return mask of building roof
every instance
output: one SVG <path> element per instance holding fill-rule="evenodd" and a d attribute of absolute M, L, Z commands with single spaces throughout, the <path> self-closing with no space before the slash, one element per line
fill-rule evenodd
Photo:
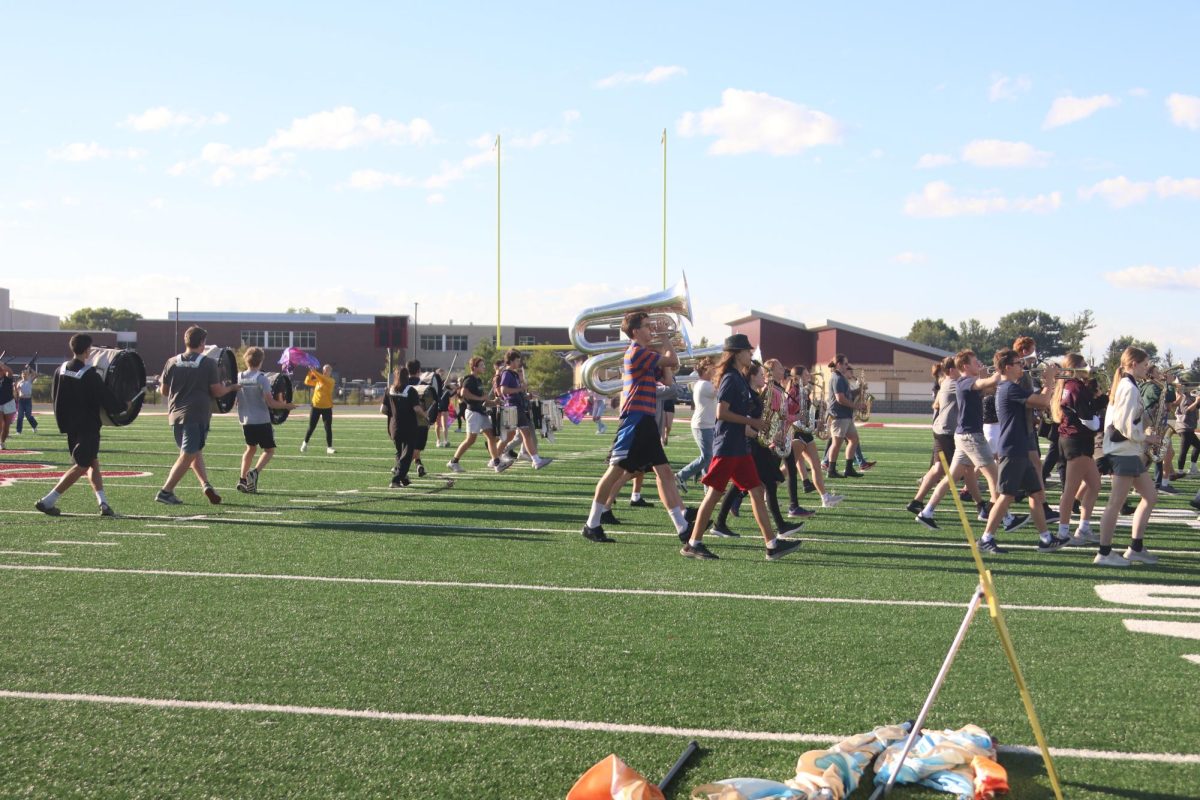
<path fill-rule="evenodd" d="M 757 319 L 767 320 L 773 322 L 802 330 L 809 330 L 803 323 L 752 309 L 744 316 L 726 323 L 727 325 L 732 326 L 748 322 Z"/>
<path fill-rule="evenodd" d="M 179 320 L 184 321 L 196 320 L 210 322 L 253 323 L 270 323 L 274 324 L 289 323 L 328 323 L 373 325 L 377 316 L 372 314 L 348 314 L 228 312 L 188 311 L 179 313 Z M 176 315 L 174 311 L 169 311 L 166 317 L 166 321 L 175 321 Z"/>
<path fill-rule="evenodd" d="M 825 323 L 809 329 L 815 332 L 823 330 L 834 329 L 847 331 L 891 343 L 898 346 L 928 354 L 935 357 L 943 358 L 954 354 L 948 351 L 915 342 L 907 339 L 891 336 L 833 320 L 826 319 Z"/>

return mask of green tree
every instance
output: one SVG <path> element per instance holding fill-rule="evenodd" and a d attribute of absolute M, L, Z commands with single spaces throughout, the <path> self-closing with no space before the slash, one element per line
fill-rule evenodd
<path fill-rule="evenodd" d="M 353 313 L 350 309 L 343 306 L 338 306 L 336 309 L 335 314 L 340 315 L 347 314 L 351 314 Z"/>
<path fill-rule="evenodd" d="M 108 307 L 100 307 L 96 308 L 86 307 L 76 311 L 64 318 L 62 324 L 64 329 L 128 331 L 132 330 L 136 321 L 142 319 L 142 315 L 125 309 L 116 309 Z"/>
<path fill-rule="evenodd" d="M 1153 342 L 1141 341 L 1129 335 L 1125 335 L 1112 340 L 1105 352 L 1105 357 L 1101 365 L 1103 371 L 1111 375 L 1119 365 L 1121 355 L 1127 347 L 1137 347 L 1147 352 L 1153 360 L 1157 355 L 1157 347 Z"/>
<path fill-rule="evenodd" d="M 498 356 L 498 352 L 490 337 L 486 337 L 478 341 L 472 352 L 472 357 L 478 356 L 484 359 L 485 369 L 485 374 L 490 374 L 492 366 Z"/>
<path fill-rule="evenodd" d="M 958 348 L 958 335 L 957 331 L 940 318 L 936 320 L 926 318 L 915 321 L 906 337 L 909 341 L 953 352 Z"/>
<path fill-rule="evenodd" d="M 1200 357 L 1197 357 L 1192 361 L 1188 370 L 1184 373 L 1183 380 L 1189 383 L 1200 383 Z"/>
<path fill-rule="evenodd" d="M 527 385 L 542 398 L 552 398 L 570 389 L 573 378 L 572 370 L 565 360 L 555 351 L 539 350 L 524 360 Z"/>
<path fill-rule="evenodd" d="M 1022 309 L 1002 316 L 996 325 L 995 334 L 999 347 L 1011 347 L 1013 342 L 1021 336 L 1028 336 L 1034 339 L 1039 357 L 1061 356 L 1066 352 L 1063 347 L 1063 334 L 1064 324 L 1060 318 L 1043 311 L 1035 309 Z"/>
<path fill-rule="evenodd" d="M 986 363 L 990 363 L 992 355 L 999 348 L 996 346 L 997 340 L 994 330 L 986 326 L 978 319 L 972 318 L 959 323 L 958 330 L 958 349 L 972 349 L 980 359 Z"/>
<path fill-rule="evenodd" d="M 1061 345 L 1064 352 L 1073 352 L 1082 354 L 1084 343 L 1096 325 L 1093 312 L 1089 309 L 1084 309 L 1076 314 L 1071 321 L 1063 325 L 1061 329 Z"/>
<path fill-rule="evenodd" d="M 297 308 L 295 307 L 288 307 L 285 313 L 292 314 L 311 314 L 315 313 L 312 308 L 306 306 Z"/>

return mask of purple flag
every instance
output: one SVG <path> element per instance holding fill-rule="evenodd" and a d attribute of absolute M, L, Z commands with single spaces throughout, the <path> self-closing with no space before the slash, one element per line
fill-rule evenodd
<path fill-rule="evenodd" d="M 560 396 L 557 401 L 562 407 L 564 416 L 577 426 L 589 412 L 591 404 L 589 393 L 587 389 L 579 388 L 566 393 Z"/>
<path fill-rule="evenodd" d="M 315 370 L 321 369 L 320 361 L 300 348 L 292 347 L 284 348 L 278 363 L 285 371 L 290 372 L 297 367 L 304 367 Z"/>

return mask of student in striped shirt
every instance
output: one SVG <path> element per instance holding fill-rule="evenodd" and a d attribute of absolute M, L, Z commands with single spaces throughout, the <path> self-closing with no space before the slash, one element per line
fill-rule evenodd
<path fill-rule="evenodd" d="M 657 480 L 660 500 L 669 512 L 677 533 L 682 539 L 689 535 L 691 526 L 681 501 L 674 475 L 664 451 L 656 418 L 656 387 L 655 372 L 657 367 L 677 369 L 679 362 L 669 343 L 657 343 L 648 324 L 649 315 L 641 310 L 625 314 L 621 329 L 631 341 L 624 358 L 622 403 L 618 430 L 609 457 L 609 467 L 597 484 L 589 517 L 582 530 L 583 537 L 590 541 L 604 543 L 613 541 L 603 530 L 602 517 L 615 487 L 627 480 L 633 472 L 653 470 Z"/>

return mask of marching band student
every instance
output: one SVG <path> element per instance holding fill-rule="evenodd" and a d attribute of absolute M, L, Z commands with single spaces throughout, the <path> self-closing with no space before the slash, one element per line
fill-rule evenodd
<path fill-rule="evenodd" d="M 450 447 L 449 428 L 449 417 L 450 403 L 452 394 L 448 387 L 445 373 L 442 368 L 436 368 L 431 381 L 437 394 L 436 418 L 433 422 L 438 447 Z"/>
<path fill-rule="evenodd" d="M 794 430 L 791 453 L 785 460 L 790 505 L 788 516 L 797 517 L 811 516 L 815 513 L 798 505 L 798 491 L 797 478 L 802 476 L 805 493 L 818 490 L 823 508 L 834 508 L 845 498 L 829 491 L 825 483 L 812 433 L 796 429 L 793 423 L 802 416 L 807 420 L 808 396 L 811 374 L 805 365 L 797 365 L 791 369 L 792 379 L 787 388 L 783 390 L 787 399 L 787 420 L 790 432 Z M 767 362 L 777 387 L 783 376 L 783 367 L 775 358 Z M 811 470 L 812 480 L 804 475 L 804 464 L 806 460 Z"/>
<path fill-rule="evenodd" d="M 609 466 L 597 484 L 589 516 L 582 529 L 583 538 L 593 542 L 606 543 L 615 541 L 604 532 L 601 519 L 614 488 L 636 472 L 652 468 L 656 475 L 660 500 L 669 513 L 680 538 L 686 538 L 691 530 L 691 524 L 680 499 L 676 482 L 663 448 L 654 415 L 656 410 L 655 369 L 660 366 L 677 368 L 679 362 L 669 343 L 656 343 L 652 329 L 646 322 L 650 315 L 642 311 L 633 311 L 624 315 L 621 330 L 631 340 L 623 359 L 623 388 L 619 427 L 609 455 Z"/>
<path fill-rule="evenodd" d="M 410 435 L 411 463 L 416 463 L 418 477 L 424 477 L 427 473 L 421 458 L 423 450 L 427 447 L 429 428 L 428 411 L 418 416 L 415 432 Z M 406 364 L 407 375 L 404 386 L 416 386 L 420 385 L 421 365 L 418 359 L 411 359 Z M 411 397 L 420 402 L 417 392 L 413 390 Z"/>
<path fill-rule="evenodd" d="M 278 399 L 272 394 L 270 380 L 260 370 L 264 357 L 264 351 L 258 347 L 250 347 L 245 352 L 244 357 L 248 369 L 239 374 L 237 402 L 239 422 L 242 426 L 246 448 L 242 455 L 239 481 L 236 490 L 243 493 L 257 493 L 258 480 L 261 473 L 273 456 L 276 447 L 269 409 L 295 409 L 295 404 Z M 251 464 L 259 446 L 263 449 L 256 465 L 251 470 Z"/>
<path fill-rule="evenodd" d="M 500 377 L 499 388 L 506 407 L 515 407 L 517 415 L 517 432 L 520 438 L 524 452 L 530 456 L 534 469 L 541 469 L 549 464 L 553 459 L 542 457 L 538 455 L 536 438 L 533 431 L 526 394 L 528 390 L 522 376 L 522 368 L 523 357 L 520 351 L 514 348 L 505 353 L 505 368 Z"/>
<path fill-rule="evenodd" d="M 831 418 L 830 423 L 831 440 L 828 451 L 829 465 L 828 477 L 833 478 L 848 477 L 852 479 L 863 475 L 854 469 L 854 459 L 859 440 L 857 430 L 854 423 L 854 402 L 850 395 L 850 385 L 844 373 L 849 363 L 844 354 L 838 354 L 828 365 L 831 372 L 828 390 L 828 414 Z M 846 445 L 846 469 L 844 475 L 837 472 L 837 459 L 843 441 Z"/>
<path fill-rule="evenodd" d="M 765 542 L 767 560 L 776 560 L 796 550 L 801 545 L 799 541 L 780 540 L 772 530 L 765 500 L 765 493 L 748 446 L 747 427 L 757 431 L 762 425 L 762 420 L 749 417 L 752 407 L 752 392 L 744 374 L 752 360 L 752 347 L 746 334 L 735 334 L 725 339 L 723 356 L 717 368 L 720 379 L 718 390 L 718 422 L 714 445 L 714 459 L 701 482 L 707 487 L 705 496 L 698 510 L 689 537 L 680 552 L 686 557 L 705 560 L 718 558 L 702 544 L 703 533 L 717 504 L 721 500 L 731 479 L 739 490 L 749 491 L 754 515 Z"/>
<path fill-rule="evenodd" d="M 640 470 L 633 473 L 628 477 L 614 485 L 608 498 L 601 519 L 602 524 L 620 524 L 620 520 L 616 518 L 612 510 L 621 489 L 631 477 L 633 483 L 630 502 L 630 507 L 652 507 L 652 504 L 642 497 L 642 489 L 645 477 L 645 470 Z M 671 368 L 659 366 L 655 372 L 655 409 L 655 426 L 663 425 L 667 398 L 675 391 L 673 386 L 674 372 Z M 677 487 L 679 482 L 676 476 Z"/>
<path fill-rule="evenodd" d="M 98 457 L 102 424 L 100 416 L 101 409 L 114 416 L 131 409 L 134 401 L 130 401 L 123 407 L 96 371 L 86 364 L 93 340 L 88 334 L 75 334 L 68 340 L 73 359 L 64 363 L 55 373 L 53 394 L 55 418 L 60 432 L 65 433 L 73 462 L 52 490 L 34 505 L 37 510 L 52 517 L 62 513 L 56 505 L 59 498 L 81 477 L 86 474 L 96 496 L 102 517 L 117 516 L 106 500 Z"/>
<path fill-rule="evenodd" d="M 1182 393 L 1180 403 L 1176 410 L 1177 428 L 1180 434 L 1181 442 L 1176 472 L 1183 473 L 1189 450 L 1191 450 L 1191 467 L 1187 474 L 1193 476 L 1200 474 L 1200 470 L 1197 466 L 1197 461 L 1200 456 L 1200 440 L 1196 436 L 1197 421 L 1200 414 L 1200 389 L 1192 389 L 1190 393 Z"/>
<path fill-rule="evenodd" d="M 334 454 L 332 428 L 332 412 L 335 382 L 332 376 L 332 365 L 325 364 L 320 373 L 310 368 L 305 379 L 305 385 L 313 388 L 308 429 L 300 447 L 302 453 L 307 451 L 309 441 L 319 420 L 323 421 L 327 443 L 327 454 Z"/>
<path fill-rule="evenodd" d="M 660 430 L 662 441 L 665 448 L 668 445 L 669 437 L 672 427 L 676 409 L 677 395 L 672 376 L 666 384 L 670 390 L 663 402 L 663 408 L 662 421 L 660 425 Z"/>
<path fill-rule="evenodd" d="M 1128 347 L 1122 353 L 1119 366 L 1113 377 L 1105 420 L 1103 450 L 1112 466 L 1112 482 L 1110 495 L 1102 517 L 1099 550 L 1092 563 L 1103 566 L 1128 567 L 1135 561 L 1151 565 L 1157 563 L 1158 558 L 1144 548 L 1144 532 L 1157 499 L 1157 493 L 1146 467 L 1144 451 L 1146 446 L 1158 444 L 1161 440 L 1157 434 L 1145 434 L 1146 414 L 1137 385 L 1137 380 L 1144 380 L 1150 367 L 1148 354 L 1140 348 Z M 1133 516 L 1130 547 L 1121 555 L 1112 552 L 1112 542 L 1119 513 L 1131 489 L 1137 492 L 1141 499 Z"/>
<path fill-rule="evenodd" d="M 484 361 L 483 357 L 475 356 L 468 361 L 468 373 L 459 386 L 458 394 L 466 410 L 467 422 L 467 436 L 459 446 L 447 466 L 453 472 L 460 473 L 464 471 L 459 462 L 461 458 L 473 445 L 480 434 L 484 435 L 490 459 L 488 464 L 497 472 L 503 471 L 510 462 L 501 463 L 499 456 L 499 444 L 496 436 L 491 427 L 491 421 L 486 411 L 485 404 L 486 399 L 481 378 Z"/>
<path fill-rule="evenodd" d="M 1066 467 L 1066 472 L 1059 504 L 1059 538 L 1069 537 L 1074 502 L 1078 494 L 1080 505 L 1080 520 L 1075 536 L 1069 541 L 1074 547 L 1098 543 L 1099 539 L 1091 530 L 1090 519 L 1101 488 L 1101 478 L 1094 459 L 1095 440 L 1100 424 L 1093 394 L 1085 382 L 1074 376 L 1069 378 L 1059 378 L 1055 385 L 1050 415 L 1058 427 L 1057 444 Z M 1062 362 L 1066 369 L 1081 370 L 1085 364 L 1083 357 L 1078 353 L 1069 353 Z"/>
<path fill-rule="evenodd" d="M 706 471 L 711 461 L 714 434 L 716 423 L 716 390 L 711 381 L 713 366 L 712 359 L 703 358 L 696 364 L 695 373 L 699 378 L 692 384 L 693 410 L 690 426 L 692 434 L 700 454 L 677 473 L 676 478 L 679 490 L 686 494 L 688 490 L 688 482 Z"/>
<path fill-rule="evenodd" d="M 19 436 L 22 432 L 24 419 L 28 419 L 33 431 L 37 432 L 38 424 L 32 413 L 33 390 L 36 373 L 33 369 L 22 370 L 21 380 L 15 384 L 16 392 L 17 411 L 16 432 Z"/>
<path fill-rule="evenodd" d="M 1027 496 L 1033 519 L 1039 532 L 1038 553 L 1054 552 L 1067 544 L 1070 537 L 1053 535 L 1048 531 L 1044 508 L 1045 495 L 1040 480 L 1040 460 L 1030 460 L 1029 453 L 1031 419 L 1026 412 L 1030 407 L 1049 410 L 1057 366 L 1047 364 L 1043 373 L 1043 387 L 1039 393 L 1033 394 L 1021 384 L 1025 359 L 1013 349 L 1003 348 L 994 355 L 995 374 L 1003 379 L 996 390 L 996 404 L 1001 427 L 1000 442 L 1000 460 L 997 484 L 1000 494 L 995 500 L 978 547 L 983 552 L 1000 554 L 1008 552 L 996 544 L 995 534 L 1014 499 L 1019 493 Z"/>
<path fill-rule="evenodd" d="M 862 446 L 860 437 L 859 441 L 855 448 L 854 455 L 854 462 L 855 466 L 865 471 L 874 467 L 877 462 L 868 460 L 865 456 Z M 865 408 L 866 398 L 861 388 L 855 388 L 849 393 L 855 409 Z M 853 381 L 855 377 L 854 367 L 848 363 L 844 371 L 845 376 L 848 381 Z"/>
<path fill-rule="evenodd" d="M 13 371 L 0 360 L 0 450 L 6 449 L 11 423 L 16 419 L 17 405 L 15 398 Z"/>
<path fill-rule="evenodd" d="M 935 374 L 939 381 L 933 404 L 934 418 L 931 428 L 934 442 L 929 469 L 921 479 L 914 499 L 907 505 L 909 513 L 920 514 L 925 507 L 925 497 L 945 475 L 938 453 L 944 453 L 948 464 L 955 461 L 955 430 L 958 424 L 957 380 L 960 376 L 953 356 L 948 356 L 934 366 Z M 965 485 L 969 496 L 975 503 L 979 518 L 985 521 L 990 509 L 979 494 L 978 479 L 974 468 L 969 463 L 965 474 Z"/>
<path fill-rule="evenodd" d="M 1025 412 L 1026 425 L 1029 430 L 1028 457 L 1036 469 L 1038 482 L 1044 494 L 1045 483 L 1042 476 L 1042 456 L 1041 456 L 1038 426 L 1035 422 L 1034 409 L 1027 407 Z M 1028 336 L 1021 336 L 1015 340 L 1011 349 L 1019 355 L 1031 369 L 1038 361 L 1035 339 Z M 1026 369 L 1021 379 L 1021 387 L 1032 394 L 1034 390 L 1032 373 Z M 1056 522 L 1059 514 L 1048 503 L 1044 503 L 1043 512 L 1048 522 Z M 999 397 L 996 404 L 999 406 Z"/>
<path fill-rule="evenodd" d="M 388 432 L 395 446 L 396 457 L 389 488 L 397 489 L 409 486 L 411 482 L 408 475 L 421 431 L 424 430 L 424 437 L 427 442 L 428 425 L 421 426 L 422 421 L 427 423 L 427 414 L 406 366 L 396 369 L 393 382 L 383 400 L 381 410 L 388 418 Z"/>

